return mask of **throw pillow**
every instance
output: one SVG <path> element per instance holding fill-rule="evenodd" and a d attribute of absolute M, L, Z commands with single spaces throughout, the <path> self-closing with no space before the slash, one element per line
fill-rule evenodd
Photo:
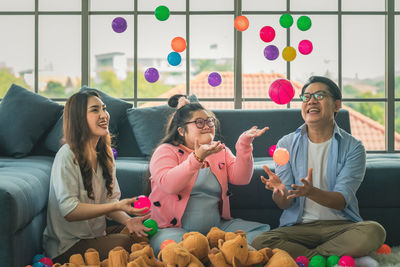
<path fill-rule="evenodd" d="M 53 127 L 48 134 L 44 142 L 44 146 L 49 150 L 55 153 L 57 153 L 61 146 L 61 140 L 63 137 L 63 117 L 61 114 L 61 116 Z"/>

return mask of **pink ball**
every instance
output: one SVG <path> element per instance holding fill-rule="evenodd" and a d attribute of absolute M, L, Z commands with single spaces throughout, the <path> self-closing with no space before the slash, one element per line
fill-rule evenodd
<path fill-rule="evenodd" d="M 139 197 L 138 195 L 138 199 L 135 203 L 134 201 L 134 208 L 140 209 L 144 208 L 148 208 L 141 212 L 144 213 L 145 213 L 149 211 L 151 206 L 151 202 L 148 197 L 144 195 L 140 195 Z"/>
<path fill-rule="evenodd" d="M 344 255 L 346 256 L 342 256 L 339 260 L 339 266 L 342 267 L 355 267 L 355 263 L 354 259 L 350 256 Z"/>
<path fill-rule="evenodd" d="M 260 37 L 262 41 L 266 42 L 270 42 L 274 40 L 275 36 L 275 31 L 272 27 L 268 26 L 264 26 L 260 31 Z"/>
<path fill-rule="evenodd" d="M 295 260 L 295 262 L 299 262 L 303 264 L 307 267 L 309 263 L 309 259 L 307 257 L 303 256 L 298 256 Z"/>
<path fill-rule="evenodd" d="M 311 53 L 313 49 L 313 45 L 311 41 L 307 40 L 303 40 L 299 42 L 298 48 L 299 52 L 304 55 L 307 55 Z"/>
<path fill-rule="evenodd" d="M 273 155 L 276 149 L 276 145 L 272 145 L 269 149 L 269 153 L 270 157 L 273 157 Z"/>
<path fill-rule="evenodd" d="M 37 262 L 40 262 L 46 265 L 52 266 L 53 264 L 52 260 L 50 258 L 46 257 L 42 258 Z"/>
<path fill-rule="evenodd" d="M 269 96 L 271 100 L 278 104 L 286 104 L 290 102 L 293 98 L 295 93 L 292 85 L 288 80 L 284 79 L 277 79 L 270 85 L 269 92 Z"/>

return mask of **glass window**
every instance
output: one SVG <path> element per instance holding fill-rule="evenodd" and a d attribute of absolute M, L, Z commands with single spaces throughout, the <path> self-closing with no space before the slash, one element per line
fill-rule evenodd
<path fill-rule="evenodd" d="M 395 79 L 395 94 L 396 98 L 400 98 L 400 30 L 399 32 L 400 26 L 400 15 L 397 15 L 395 19 L 395 29 L 397 29 L 395 32 Z"/>
<path fill-rule="evenodd" d="M 246 1 L 242 1 L 242 10 L 245 11 L 279 11 L 286 10 L 286 1 L 266 0 L 244 0 Z"/>
<path fill-rule="evenodd" d="M 378 102 L 343 102 L 343 108 L 349 111 L 350 118 L 351 132 L 354 137 L 362 141 L 363 145 L 365 146 L 366 150 L 385 150 L 385 107 L 384 103 Z"/>
<path fill-rule="evenodd" d="M 130 0 L 112 0 L 114 1 L 106 0 L 89 0 L 90 2 L 90 10 L 93 11 L 133 11 L 134 9 L 134 1 Z"/>
<path fill-rule="evenodd" d="M 271 101 L 244 101 L 242 104 L 242 109 L 281 109 L 285 109 L 286 107 L 286 105 L 279 105 Z M 263 97 L 268 97 L 268 93 L 266 89 L 267 94 Z"/>
<path fill-rule="evenodd" d="M 201 101 L 201 104 L 207 109 L 211 109 L 215 110 L 216 109 L 234 109 L 234 104 L 233 102 L 211 101 Z"/>
<path fill-rule="evenodd" d="M 67 0 L 69 1 L 61 0 L 40 0 L 39 3 L 39 10 L 42 11 L 80 11 L 81 9 L 82 3 L 81 5 L 81 0 Z"/>
<path fill-rule="evenodd" d="M 400 102 L 396 102 L 395 107 L 395 150 L 400 150 Z"/>
<path fill-rule="evenodd" d="M 67 97 L 77 91 L 81 86 L 81 16 L 66 16 L 44 15 L 39 17 L 39 93 L 49 97 Z"/>
<path fill-rule="evenodd" d="M 375 0 L 342 0 L 342 10 L 345 11 L 385 11 L 385 2 L 387 1 Z"/>
<path fill-rule="evenodd" d="M 326 76 L 337 82 L 338 78 L 338 25 L 337 16 L 327 15 L 323 16 L 319 15 L 314 15 L 312 16 L 307 16 L 311 19 L 312 25 L 310 29 L 306 31 L 301 31 L 296 27 L 291 27 L 292 29 L 291 46 L 296 49 L 297 56 L 291 63 L 291 78 L 303 83 L 312 75 Z M 299 43 L 304 40 L 309 40 L 312 44 L 312 52 L 306 55 L 299 53 Z M 299 16 L 294 16 L 294 21 L 296 22 Z"/>
<path fill-rule="evenodd" d="M 195 15 L 190 17 L 190 29 L 191 77 L 190 92 L 195 94 L 199 97 L 215 98 L 228 97 L 233 97 L 233 68 L 234 46 L 234 37 L 233 16 L 229 15 L 203 15 L 199 16 Z M 221 77 L 221 83 L 217 86 L 213 87 L 208 82 L 208 75 L 213 72 L 217 72 Z"/>
<path fill-rule="evenodd" d="M 211 0 L 204 0 L 198 1 L 200 0 L 190 0 L 190 11 L 233 11 L 234 9 L 234 1 L 230 0 L 217 0 L 219 1 Z"/>
<path fill-rule="evenodd" d="M 400 0 L 395 0 L 395 9 L 396 11 L 400 11 Z"/>
<path fill-rule="evenodd" d="M 34 11 L 35 7 L 35 1 L 31 0 L 1 0 L 0 3 L 0 11 Z"/>
<path fill-rule="evenodd" d="M 146 0 L 142 1 L 138 1 L 138 7 L 139 11 L 154 11 L 158 6 L 162 5 L 167 7 L 171 11 L 185 11 L 186 9 L 186 1 L 184 0 L 166 0 L 162 1 L 156 0 Z"/>
<path fill-rule="evenodd" d="M 338 4 L 337 0 L 320 0 L 316 1 L 312 0 L 298 0 L 294 1 L 291 1 L 291 4 L 290 9 L 293 11 L 337 11 L 338 9 Z M 346 1 L 342 1 L 342 3 L 344 2 Z"/>
<path fill-rule="evenodd" d="M 385 97 L 384 83 L 385 67 L 385 16 L 363 16 L 359 15 L 355 16 L 349 16 L 343 16 L 343 36 L 342 40 L 343 48 L 343 92 L 344 97 L 354 98 L 357 97 L 363 98 L 380 97 Z"/>
<path fill-rule="evenodd" d="M 181 15 L 170 16 L 167 21 L 159 21 L 152 15 L 141 15 L 138 19 L 138 97 L 170 97 L 177 90 L 181 93 L 186 93 L 186 49 L 182 52 L 178 53 L 173 51 L 171 45 L 172 40 L 176 37 L 181 37 L 186 40 L 185 31 L 186 31 L 185 22 L 185 16 Z M 145 76 L 146 71 L 150 68 L 154 68 L 158 71 L 159 79 L 151 84 Z M 167 61 L 170 53 L 174 53 L 170 56 L 171 61 Z"/>
<path fill-rule="evenodd" d="M 13 82 L 27 89 L 33 90 L 34 86 L 34 16 L 28 15 L 30 16 L 0 16 L 0 36 L 2 36 L 3 40 L 0 44 L 0 98 L 4 97 L 5 94 Z"/>
<path fill-rule="evenodd" d="M 133 76 L 134 68 L 133 64 L 134 24 L 134 19 L 132 15 L 117 16 L 109 15 L 92 15 L 90 18 L 90 69 L 90 86 L 98 88 L 115 97 L 133 97 L 134 83 Z M 127 27 L 125 31 L 120 33 L 115 32 L 112 27 L 113 20 L 118 17 L 125 19 Z"/>

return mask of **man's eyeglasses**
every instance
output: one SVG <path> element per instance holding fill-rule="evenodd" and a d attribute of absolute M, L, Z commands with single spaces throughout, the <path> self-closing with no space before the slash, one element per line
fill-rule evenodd
<path fill-rule="evenodd" d="M 213 128 L 215 125 L 215 118 L 211 117 L 210 117 L 206 119 L 206 120 L 202 118 L 198 118 L 193 121 L 186 122 L 184 123 L 185 125 L 191 123 L 195 123 L 197 128 L 199 129 L 203 129 L 205 127 L 206 123 L 208 127 Z"/>
<path fill-rule="evenodd" d="M 308 102 L 310 101 L 312 96 L 318 101 L 323 100 L 326 96 L 330 96 L 330 94 L 329 94 L 324 91 L 318 91 L 314 93 L 304 93 L 300 95 L 300 99 L 304 102 Z"/>

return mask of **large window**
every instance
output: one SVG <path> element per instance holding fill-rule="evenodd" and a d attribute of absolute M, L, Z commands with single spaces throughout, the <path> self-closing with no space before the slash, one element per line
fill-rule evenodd
<path fill-rule="evenodd" d="M 207 107 L 229 109 L 235 108 L 250 109 L 299 108 L 301 104 L 298 98 L 299 90 L 310 75 L 320 75 L 329 77 L 339 84 L 343 93 L 343 108 L 349 110 L 353 135 L 362 140 L 368 151 L 400 151 L 400 5 L 399 0 L 225 0 L 113 0 L 1 0 L 0 5 L 0 32 L 3 41 L 0 45 L 0 101 L 11 84 L 15 83 L 35 92 L 62 102 L 84 84 L 98 88 L 109 94 L 130 101 L 137 107 L 163 104 L 174 93 L 195 94 Z M 284 78 L 291 80 L 296 92 L 294 100 L 285 106 L 276 104 L 268 97 L 268 89 L 273 80 Z M 246 16 L 250 23 L 247 31 L 239 32 L 234 27 L 234 18 L 240 15 Z M 266 26 L 273 27 L 276 36 L 269 43 L 260 40 L 260 30 Z M 298 45 L 303 39 L 312 42 L 313 50 L 309 55 L 299 54 Z M 187 47 L 175 54 L 170 42 L 177 37 L 184 38 Z M 300 30 L 297 26 L 298 19 L 305 16 L 311 19 L 312 24 L 309 30 Z M 293 17 L 293 25 L 287 29 L 280 25 L 280 16 L 287 13 Z M 265 48 L 273 44 L 279 50 L 275 60 L 266 59 Z M 286 61 L 282 54 L 285 48 L 290 46 L 296 50 L 296 57 L 291 61 Z M 215 71 L 221 79 L 220 84 L 210 84 L 207 77 Z M 150 80 L 146 73 L 152 67 L 158 72 Z M 160 6 L 165 6 L 161 13 L 155 14 Z M 121 23 L 112 28 L 116 19 Z"/>

